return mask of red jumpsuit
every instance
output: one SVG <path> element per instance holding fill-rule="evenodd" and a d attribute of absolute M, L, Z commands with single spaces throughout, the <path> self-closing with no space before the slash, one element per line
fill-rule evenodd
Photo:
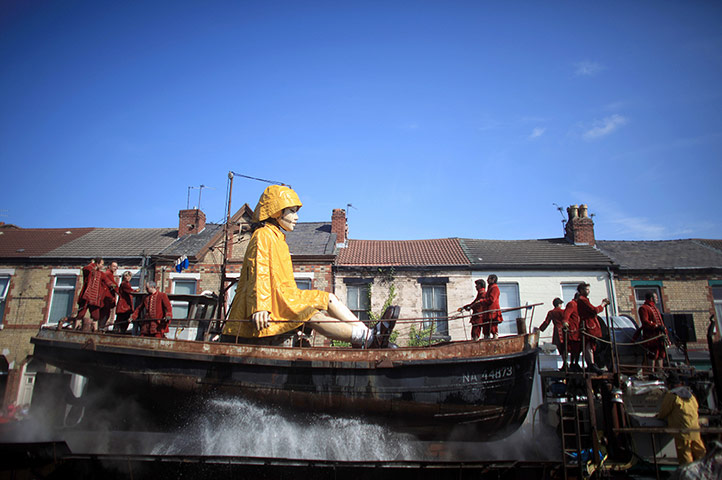
<path fill-rule="evenodd" d="M 498 324 L 502 322 L 503 318 L 501 312 L 499 312 L 500 306 L 499 299 L 500 293 L 498 285 L 494 283 L 489 285 L 489 287 L 481 303 L 482 310 L 486 312 L 482 314 L 482 328 L 485 338 L 491 334 L 498 335 Z"/>
<path fill-rule="evenodd" d="M 132 316 L 133 320 L 137 320 L 141 311 L 144 311 L 144 316 L 141 320 L 140 331 L 140 336 L 148 336 L 160 338 L 165 338 L 164 334 L 169 331 L 168 326 L 172 317 L 172 308 L 168 297 L 164 292 L 157 291 L 153 293 L 146 295 L 143 301 L 133 313 Z"/>
<path fill-rule="evenodd" d="M 639 309 L 639 317 L 642 324 L 642 339 L 644 340 L 656 337 L 661 334 L 668 335 L 668 333 L 661 314 L 652 300 L 647 300 Z M 649 358 L 654 360 L 666 358 L 665 337 L 661 337 L 654 340 L 646 342 L 642 344 L 646 350 Z"/>
<path fill-rule="evenodd" d="M 577 306 L 581 325 L 585 327 L 588 334 L 601 339 L 602 334 L 601 327 L 597 319 L 597 314 L 602 312 L 604 309 L 603 305 L 597 306 L 593 306 L 587 297 L 583 295 L 580 295 L 577 301 Z M 585 339 L 586 344 L 591 346 L 592 351 L 595 351 L 596 347 L 596 343 L 593 339 L 589 337 Z"/>
<path fill-rule="evenodd" d="M 475 340 L 479 339 L 481 333 L 483 320 L 481 313 L 483 310 L 482 301 L 486 292 L 485 287 L 477 290 L 477 295 L 472 303 L 465 306 L 462 308 L 471 308 L 473 313 L 470 319 L 470 323 L 472 324 L 471 337 Z"/>
<path fill-rule="evenodd" d="M 547 313 L 547 315 L 544 321 L 540 326 L 540 331 L 545 331 L 549 324 L 553 323 L 553 337 L 552 342 L 557 348 L 562 355 L 566 354 L 563 326 L 565 310 L 559 307 L 555 307 Z"/>
<path fill-rule="evenodd" d="M 580 326 L 577 301 L 573 299 L 566 305 L 564 312 L 563 322 L 565 322 L 569 325 L 568 342 L 568 346 L 567 346 L 569 353 L 573 355 L 581 353 L 581 341 Z"/>
<path fill-rule="evenodd" d="M 87 308 L 89 309 L 91 318 L 95 321 L 99 321 L 101 312 L 100 311 L 104 303 L 105 296 L 104 293 L 104 288 L 105 277 L 103 272 L 99 271 L 97 267 L 89 271 L 88 280 L 83 287 L 83 299 L 85 300 Z"/>
<path fill-rule="evenodd" d="M 100 315 L 99 328 L 104 328 L 106 323 L 110 316 L 111 310 L 115 307 L 116 301 L 117 284 L 112 271 L 108 269 L 103 274 L 103 278 L 101 283 L 103 294 L 103 303 L 100 310 Z"/>
<path fill-rule="evenodd" d="M 133 289 L 129 282 L 124 280 L 121 284 L 118 291 L 118 299 L 116 309 L 116 321 L 114 325 L 114 332 L 119 333 L 125 333 L 128 327 L 130 316 L 133 310 L 133 299 L 132 297 Z"/>
<path fill-rule="evenodd" d="M 83 280 L 83 284 L 80 291 L 77 302 L 78 306 L 78 312 L 76 318 L 80 319 L 84 317 L 88 310 L 88 304 L 84 297 L 85 291 L 86 290 L 91 272 L 96 269 L 96 264 L 92 262 L 82 268 Z"/>

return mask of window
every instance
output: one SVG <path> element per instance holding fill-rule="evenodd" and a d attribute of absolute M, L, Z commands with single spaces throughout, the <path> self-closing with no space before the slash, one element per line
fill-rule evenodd
<path fill-rule="evenodd" d="M 4 313 L 5 307 L 5 302 L 9 288 L 10 278 L 9 276 L 1 275 L 0 278 L 0 326 L 3 322 Z"/>
<path fill-rule="evenodd" d="M 58 323 L 60 319 L 71 315 L 74 301 L 77 275 L 56 275 L 54 278 L 54 283 L 47 323 Z"/>
<path fill-rule="evenodd" d="M 661 288 L 656 285 L 636 285 L 634 287 L 636 308 L 638 312 L 639 307 L 644 304 L 645 300 L 645 295 L 648 293 L 653 293 L 657 295 L 658 300 L 656 304 L 657 307 L 660 312 L 664 312 L 662 301 Z"/>
<path fill-rule="evenodd" d="M 173 294 L 196 294 L 196 278 L 177 278 L 173 280 Z M 184 301 L 174 301 L 171 303 L 172 307 L 173 318 L 180 319 L 188 317 L 188 302 Z"/>
<path fill-rule="evenodd" d="M 565 305 L 572 300 L 577 292 L 577 288 L 580 282 L 574 283 L 562 283 L 561 286 L 562 291 L 562 295 L 561 299 L 563 300 Z"/>
<path fill-rule="evenodd" d="M 517 283 L 498 283 L 500 294 L 499 302 L 501 309 L 520 307 L 519 287 Z M 507 334 L 514 335 L 517 333 L 516 319 L 523 316 L 523 312 L 520 310 L 516 310 L 502 313 L 504 321 L 498 326 L 499 335 Z"/>
<path fill-rule="evenodd" d="M 311 290 L 312 288 L 312 279 L 308 278 L 295 278 L 296 283 L 297 287 L 298 288 L 302 290 Z"/>
<path fill-rule="evenodd" d="M 369 318 L 368 311 L 370 307 L 369 302 L 369 283 L 363 284 L 347 285 L 347 304 L 349 308 L 356 316 L 360 321 L 368 322 Z"/>
<path fill-rule="evenodd" d="M 436 328 L 435 333 L 448 336 L 447 300 L 446 289 L 446 284 L 437 285 L 433 284 L 422 284 L 422 315 L 424 319 L 423 328 L 425 329 L 435 324 Z"/>
<path fill-rule="evenodd" d="M 722 286 L 712 286 L 711 290 L 713 295 L 715 311 L 716 320 L 718 326 L 722 325 Z"/>

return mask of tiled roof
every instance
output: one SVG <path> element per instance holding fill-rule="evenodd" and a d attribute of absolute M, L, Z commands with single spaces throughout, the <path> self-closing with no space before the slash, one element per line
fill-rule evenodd
<path fill-rule="evenodd" d="M 369 240 L 349 240 L 347 247 L 339 250 L 337 265 L 356 266 L 416 266 L 439 265 L 468 265 L 468 261 L 461 248 L 458 239 L 452 238 L 442 239 L 395 241 Z"/>
<path fill-rule="evenodd" d="M 335 252 L 336 234 L 331 232 L 331 222 L 298 222 L 292 232 L 285 232 L 287 242 L 292 255 L 331 255 Z"/>
<path fill-rule="evenodd" d="M 597 241 L 597 246 L 606 254 L 612 258 L 620 265 L 621 269 L 636 270 L 679 269 L 706 268 L 722 268 L 722 253 L 702 244 L 695 240 L 671 240 L 667 241 Z"/>
<path fill-rule="evenodd" d="M 698 242 L 722 252 L 722 240 L 710 239 L 696 239 L 694 240 Z"/>
<path fill-rule="evenodd" d="M 96 228 L 79 238 L 47 252 L 42 256 L 51 257 L 92 257 L 99 256 L 111 258 L 128 257 L 135 257 L 143 255 L 153 255 L 158 253 L 176 240 L 177 229 L 171 228 Z"/>
<path fill-rule="evenodd" d="M 0 257 L 7 258 L 20 258 L 41 256 L 72 241 L 78 240 L 95 229 L 91 228 L 69 228 L 33 229 L 0 228 Z"/>
<path fill-rule="evenodd" d="M 197 256 L 198 252 L 206 246 L 219 231 L 223 228 L 223 224 L 214 224 L 206 223 L 204 229 L 200 233 L 187 235 L 181 238 L 177 239 L 158 253 L 162 255 L 177 256 L 185 255 L 189 257 L 193 256 Z M 173 235 L 177 235 L 177 230 L 175 230 Z M 223 235 L 220 236 L 222 241 Z"/>
<path fill-rule="evenodd" d="M 551 267 L 574 268 L 605 267 L 614 265 L 611 260 L 595 248 L 587 245 L 574 245 L 563 239 L 519 240 L 494 240 L 460 239 L 461 245 L 468 257 L 470 264 L 487 267 L 509 267 L 513 268 L 522 267 Z"/>

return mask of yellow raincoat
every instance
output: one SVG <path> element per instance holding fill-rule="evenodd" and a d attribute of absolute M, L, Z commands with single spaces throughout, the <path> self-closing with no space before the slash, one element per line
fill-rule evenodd
<path fill-rule="evenodd" d="M 657 418 L 667 419 L 668 427 L 684 429 L 699 429 L 698 412 L 698 403 L 688 387 L 678 387 L 667 392 L 664 397 Z M 706 451 L 699 432 L 691 432 L 674 434 L 678 460 L 679 464 L 685 464 L 701 458 L 705 455 Z"/>
<path fill-rule="evenodd" d="M 228 316 L 228 320 L 249 320 L 253 314 L 259 311 L 270 311 L 271 322 L 267 328 L 258 331 L 253 322 L 226 322 L 223 333 L 227 335 L 237 335 L 244 338 L 273 336 L 295 329 L 319 311 L 328 309 L 329 293 L 317 290 L 299 290 L 295 282 L 291 258 L 284 234 L 276 224 L 269 222 L 254 232 L 246 251 L 241 274 L 234 299 Z M 254 213 L 255 220 L 260 221 L 279 217 L 285 208 L 302 205 L 296 193 L 288 187 L 272 185 L 265 190 Z"/>

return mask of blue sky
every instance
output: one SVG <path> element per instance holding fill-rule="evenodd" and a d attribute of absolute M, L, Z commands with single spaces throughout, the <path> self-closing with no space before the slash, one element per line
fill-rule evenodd
<path fill-rule="evenodd" d="M 554 206 L 587 203 L 595 221 L 597 239 L 619 240 L 722 237 L 719 191 L 722 169 L 722 3 L 707 1 L 571 2 L 387 1 L 147 1 L 143 2 L 5 0 L 0 5 L 0 221 L 26 227 L 168 227 L 177 225 L 177 211 L 186 207 L 188 187 L 204 184 L 201 206 L 211 222 L 224 219 L 227 171 L 291 184 L 303 200 L 300 221 L 329 221 L 332 209 L 349 205 L 349 236 L 360 239 L 409 239 L 455 237 L 518 239 L 561 237 L 561 216 Z M 234 210 L 247 201 L 253 208 L 265 184 L 236 177 L 233 193 Z M 191 206 L 197 205 L 198 189 L 191 193 Z"/>

